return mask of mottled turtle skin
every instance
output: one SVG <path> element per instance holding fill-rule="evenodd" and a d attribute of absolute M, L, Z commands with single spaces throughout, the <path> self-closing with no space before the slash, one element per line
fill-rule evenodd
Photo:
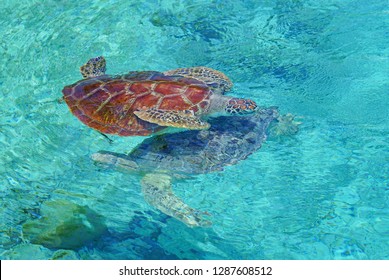
<path fill-rule="evenodd" d="M 85 124 L 105 134 L 115 134 L 123 136 L 139 135 L 146 136 L 161 130 L 169 126 L 190 129 L 207 129 L 209 125 L 206 120 L 200 118 L 214 113 L 233 114 L 242 114 L 255 112 L 257 106 L 254 101 L 247 99 L 233 98 L 222 95 L 225 91 L 230 89 L 232 85 L 231 81 L 221 72 L 205 67 L 182 68 L 170 70 L 165 73 L 153 71 L 131 72 L 124 75 L 111 76 L 105 74 L 105 60 L 102 56 L 90 60 L 80 68 L 85 79 L 64 87 L 63 92 L 64 98 L 72 113 Z"/>
<path fill-rule="evenodd" d="M 93 161 L 122 170 L 147 174 L 142 181 L 142 192 L 149 203 L 165 213 L 180 220 L 190 226 L 209 226 L 211 223 L 206 212 L 202 212 L 190 207 L 174 195 L 171 186 L 171 177 L 179 178 L 183 176 L 189 176 L 211 172 L 222 171 L 225 166 L 236 164 L 258 150 L 267 137 L 268 126 L 273 122 L 277 123 L 279 115 L 276 108 L 259 109 L 255 114 L 246 116 L 222 117 L 215 118 L 210 121 L 211 125 L 209 130 L 196 131 L 194 130 L 171 134 L 157 135 L 146 139 L 127 155 L 105 151 L 101 151 L 92 155 Z M 292 125 L 293 118 L 287 121 Z"/>

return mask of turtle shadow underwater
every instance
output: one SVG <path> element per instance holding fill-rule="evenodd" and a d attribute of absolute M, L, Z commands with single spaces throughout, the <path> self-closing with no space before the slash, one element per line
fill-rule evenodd
<path fill-rule="evenodd" d="M 267 139 L 268 135 L 295 134 L 298 129 L 298 124 L 291 115 L 280 116 L 276 107 L 259 109 L 254 115 L 227 117 L 223 116 L 214 118 L 209 121 L 211 125 L 208 130 L 190 130 L 169 134 L 155 135 L 146 139 L 142 142 L 128 154 L 123 154 L 106 151 L 99 151 L 91 156 L 95 163 L 101 166 L 131 173 L 144 175 L 141 181 L 143 196 L 148 203 L 168 215 L 181 221 L 191 227 L 204 227 L 212 225 L 211 216 L 208 212 L 192 208 L 174 194 L 172 184 L 173 180 L 189 178 L 195 175 L 221 171 L 227 166 L 236 164 L 261 148 L 263 142 Z"/>

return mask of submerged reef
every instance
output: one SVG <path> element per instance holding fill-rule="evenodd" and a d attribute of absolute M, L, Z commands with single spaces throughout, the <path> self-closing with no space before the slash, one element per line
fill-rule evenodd
<path fill-rule="evenodd" d="M 60 200 L 48 201 L 42 204 L 41 213 L 42 217 L 38 219 L 28 221 L 23 226 L 23 232 L 24 238 L 35 244 L 39 244 L 51 249 L 77 249 L 95 240 L 98 240 L 107 229 L 102 216 L 95 212 L 87 206 L 82 206 L 69 201 Z"/>

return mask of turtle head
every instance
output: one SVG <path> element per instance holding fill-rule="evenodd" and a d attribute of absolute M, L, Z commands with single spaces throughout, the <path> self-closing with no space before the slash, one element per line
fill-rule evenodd
<path fill-rule="evenodd" d="M 80 71 L 83 77 L 86 78 L 90 78 L 100 76 L 105 74 L 106 68 L 106 61 L 104 57 L 103 56 L 99 56 L 99 57 L 92 58 L 86 63 L 80 67 Z"/>
<path fill-rule="evenodd" d="M 225 109 L 225 110 L 228 114 L 239 115 L 243 115 L 253 113 L 257 110 L 258 107 L 255 102 L 249 99 L 231 98 L 227 103 Z"/>

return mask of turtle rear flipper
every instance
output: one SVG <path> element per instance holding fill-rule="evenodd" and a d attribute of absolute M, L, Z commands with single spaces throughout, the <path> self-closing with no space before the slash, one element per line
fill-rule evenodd
<path fill-rule="evenodd" d="M 171 177 L 166 175 L 156 174 L 148 174 L 141 180 L 142 188 L 142 192 L 146 201 L 151 205 L 155 207 L 167 215 L 177 219 L 189 226 L 194 227 L 205 227 L 213 225 L 210 220 L 206 219 L 210 214 L 192 208 L 185 203 L 173 193 L 171 183 Z"/>
<path fill-rule="evenodd" d="M 147 109 L 143 109 L 133 112 L 137 117 L 145 121 L 163 126 L 192 129 L 206 129 L 210 126 L 207 122 L 203 121 L 194 115 L 193 111 L 183 111 L 163 110 L 152 108 Z"/>
<path fill-rule="evenodd" d="M 80 67 L 80 71 L 83 77 L 86 78 L 90 78 L 100 76 L 105 74 L 106 68 L 106 61 L 104 57 L 100 56 L 95 58 L 91 58 L 88 62 Z"/>

